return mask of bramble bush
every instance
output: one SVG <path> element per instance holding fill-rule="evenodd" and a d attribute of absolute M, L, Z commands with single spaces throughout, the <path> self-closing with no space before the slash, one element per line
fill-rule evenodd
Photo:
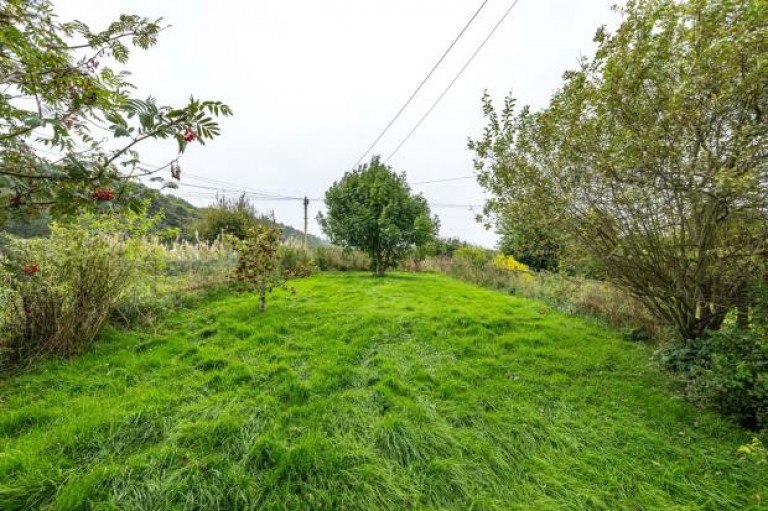
<path fill-rule="evenodd" d="M 739 420 L 742 425 L 751 429 L 768 429 L 768 341 L 766 336 L 754 331 L 733 327 L 716 332 L 704 339 L 677 342 L 660 351 L 657 357 L 665 367 L 681 375 L 685 386 L 685 394 L 690 400 L 716 409 Z"/>
<path fill-rule="evenodd" d="M 2 276 L 7 289 L 3 306 L 2 329 L 4 358 L 6 362 L 25 363 L 47 354 L 71 356 L 80 352 L 91 344 L 121 296 L 144 275 L 155 272 L 162 264 L 162 255 L 159 250 L 143 241 L 141 237 L 149 231 L 153 220 L 134 213 L 126 213 L 120 216 L 111 214 L 87 214 L 68 224 L 52 224 L 50 238 L 25 240 L 8 238 L 4 247 Z"/>
<path fill-rule="evenodd" d="M 750 293 L 755 305 L 746 317 L 733 311 L 726 319 L 726 327 L 701 339 L 672 342 L 656 354 L 657 360 L 667 369 L 677 374 L 683 383 L 685 396 L 691 401 L 714 408 L 737 419 L 745 426 L 754 430 L 761 430 L 768 436 L 768 285 L 764 276 L 754 275 L 756 282 L 751 288 Z"/>

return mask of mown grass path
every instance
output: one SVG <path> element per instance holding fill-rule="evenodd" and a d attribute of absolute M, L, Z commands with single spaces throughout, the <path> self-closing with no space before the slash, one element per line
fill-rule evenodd
<path fill-rule="evenodd" d="M 272 295 L 266 315 L 256 315 L 257 300 L 251 296 L 223 296 L 171 316 L 156 333 L 111 331 L 87 356 L 68 362 L 50 362 L 34 372 L 0 383 L 0 509 L 243 509 L 456 509 L 714 509 L 759 509 L 768 482 L 768 468 L 740 458 L 735 450 L 750 437 L 725 420 L 679 401 L 648 362 L 650 351 L 597 326 L 555 312 L 541 304 L 473 287 L 438 275 L 394 275 L 378 280 L 362 274 L 323 274 L 297 283 L 298 296 Z"/>

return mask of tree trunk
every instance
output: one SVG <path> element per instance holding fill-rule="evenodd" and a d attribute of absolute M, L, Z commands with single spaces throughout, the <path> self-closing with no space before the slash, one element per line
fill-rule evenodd
<path fill-rule="evenodd" d="M 259 310 L 260 314 L 265 312 L 266 300 L 267 289 L 266 288 L 266 284 L 262 284 L 260 287 L 259 292 Z"/>
<path fill-rule="evenodd" d="M 380 277 L 384 275 L 384 266 L 382 260 L 381 254 L 377 254 L 373 256 L 374 266 L 374 277 Z"/>

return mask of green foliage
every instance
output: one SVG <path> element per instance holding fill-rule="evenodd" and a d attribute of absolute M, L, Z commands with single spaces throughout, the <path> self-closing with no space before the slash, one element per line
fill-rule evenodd
<path fill-rule="evenodd" d="M 265 312 L 267 294 L 278 288 L 285 288 L 295 294 L 295 289 L 286 287 L 288 280 L 297 276 L 307 276 L 311 270 L 308 266 L 293 270 L 281 266 L 280 239 L 282 232 L 280 228 L 272 225 L 261 224 L 249 228 L 245 238 L 236 242 L 236 248 L 239 260 L 232 277 L 236 288 L 241 291 L 254 291 L 258 293 L 259 299 L 259 312 Z"/>
<path fill-rule="evenodd" d="M 110 321 L 115 324 L 125 327 L 156 327 L 157 323 L 167 316 L 168 312 L 198 302 L 202 297 L 226 290 L 230 279 L 231 273 L 237 262 L 237 258 L 231 244 L 223 240 L 211 243 L 206 242 L 174 241 L 169 243 L 155 238 L 148 238 L 143 240 L 146 249 L 160 255 L 162 266 L 159 271 L 136 279 L 115 305 Z"/>
<path fill-rule="evenodd" d="M 539 303 L 484 290 L 437 274 L 398 274 L 392 279 L 372 279 L 364 274 L 336 273 L 297 281 L 298 296 L 276 295 L 270 299 L 270 314 L 253 314 L 257 299 L 254 295 L 222 295 L 173 314 L 152 331 L 130 332 L 109 329 L 89 353 L 66 363 L 51 361 L 35 371 L 0 381 L 0 508 L 4 510 L 94 508 L 156 511 L 162 509 L 389 510 L 630 509 L 761 509 L 768 467 L 736 453 L 752 436 L 714 414 L 677 399 L 660 373 L 647 363 L 649 348 L 620 340 L 614 333 L 553 311 Z"/>
<path fill-rule="evenodd" d="M 367 254 L 353 249 L 344 249 L 340 247 L 329 245 L 316 246 L 311 249 L 312 257 L 314 263 L 319 270 L 324 271 L 365 271 L 371 267 L 371 261 Z"/>
<path fill-rule="evenodd" d="M 482 266 L 491 261 L 494 252 L 479 247 L 469 246 L 465 246 L 457 249 L 453 254 L 453 260 L 454 260 L 461 264 L 465 264 L 477 266 Z"/>
<path fill-rule="evenodd" d="M 762 464 L 768 464 L 768 450 L 759 437 L 754 437 L 750 443 L 742 446 L 738 449 L 739 453 L 745 456 L 753 459 Z"/>
<path fill-rule="evenodd" d="M 459 248 L 470 246 L 468 243 L 456 237 L 452 238 L 437 238 L 428 244 L 428 255 L 441 257 L 443 256 L 448 257 L 452 257 Z"/>
<path fill-rule="evenodd" d="M 267 223 L 267 219 L 259 215 L 255 207 L 248 199 L 246 195 L 242 194 L 236 200 L 222 196 L 217 198 L 216 204 L 204 209 L 200 220 L 195 226 L 195 230 L 202 240 L 213 241 L 224 235 L 229 235 L 241 240 L 245 239 L 251 229 L 259 224 Z"/>
<path fill-rule="evenodd" d="M 331 242 L 345 248 L 354 248 L 367 253 L 371 257 L 372 270 L 379 276 L 405 258 L 409 250 L 416 246 L 424 245 L 433 239 L 437 232 L 439 224 L 437 218 L 431 218 L 427 201 L 420 195 L 412 195 L 404 174 L 398 175 L 389 167 L 382 163 L 378 157 L 374 157 L 370 164 L 361 165 L 358 169 L 348 172 L 325 193 L 325 200 L 328 210 L 326 215 L 318 214 L 318 221 Z"/>
<path fill-rule="evenodd" d="M 696 402 L 711 406 L 724 413 L 735 417 L 745 426 L 754 429 L 768 429 L 768 337 L 754 332 L 738 329 L 729 329 L 714 334 L 704 340 L 683 342 L 674 344 L 659 353 L 659 358 L 666 367 L 682 374 L 686 385 L 686 395 Z"/>
<path fill-rule="evenodd" d="M 519 219 L 539 232 L 568 234 L 568 239 L 599 263 L 607 277 L 639 298 L 661 320 L 672 326 L 681 338 L 702 338 L 719 329 L 730 310 L 746 307 L 748 280 L 763 269 L 768 235 L 768 157 L 768 66 L 764 57 L 768 52 L 768 11 L 764 0 L 738 0 L 725 2 L 710 0 L 631 0 L 621 9 L 625 19 L 614 35 L 601 28 L 595 37 L 599 47 L 593 60 L 583 59 L 579 70 L 566 72 L 563 85 L 544 110 L 518 109 L 513 98 L 508 98 L 500 115 L 486 94 L 483 108 L 489 123 L 481 139 L 471 142 L 481 183 L 493 196 L 485 211 L 492 217 Z"/>
<path fill-rule="evenodd" d="M 201 210 L 195 209 L 195 213 L 198 219 L 190 224 L 189 230 L 203 240 L 211 242 L 225 234 L 231 235 L 238 239 L 244 239 L 251 227 L 261 224 L 271 224 L 279 226 L 282 230 L 281 241 L 288 243 L 293 243 L 303 240 L 303 233 L 293 227 L 276 222 L 268 215 L 259 212 L 245 193 L 235 199 L 222 196 L 217 199 L 215 204 Z M 307 236 L 307 246 L 316 246 L 325 244 L 327 242 L 311 234 Z"/>
<path fill-rule="evenodd" d="M 499 249 L 503 254 L 512 256 L 519 261 L 537 271 L 558 271 L 560 264 L 561 252 L 561 243 L 551 232 L 547 232 L 522 222 L 518 223 L 512 222 L 508 219 L 503 219 L 499 231 L 500 236 Z"/>
<path fill-rule="evenodd" d="M 101 32 L 92 32 L 82 21 L 62 22 L 56 17 L 50 0 L 8 0 L 0 4 L 0 64 L 0 119 L 0 220 L 4 221 L 6 215 L 29 216 L 46 209 L 55 218 L 85 210 L 115 209 L 117 203 L 137 204 L 123 186 L 127 179 L 155 173 L 140 162 L 136 147 L 145 140 L 176 140 L 180 154 L 193 142 L 204 143 L 220 135 L 216 117 L 232 115 L 229 107 L 217 101 L 201 101 L 193 98 L 183 107 L 160 106 L 153 98 L 135 99 L 128 94 L 134 86 L 125 80 L 127 74 L 102 65 L 102 61 L 114 61 L 121 66 L 127 63 L 131 47 L 146 49 L 154 45 L 163 27 L 160 20 L 153 21 L 134 15 L 123 15 Z M 103 144 L 104 133 L 115 143 Z"/>
<path fill-rule="evenodd" d="M 167 231 L 177 232 L 182 239 L 191 240 L 195 235 L 194 228 L 202 215 L 202 211 L 185 200 L 162 192 L 150 189 L 138 183 L 133 183 L 136 189 L 135 194 L 145 200 L 149 200 L 148 214 L 152 216 L 159 216 L 160 220 L 155 230 L 160 232 Z"/>
<path fill-rule="evenodd" d="M 457 250 L 463 247 L 470 247 L 468 243 L 463 241 L 458 238 L 442 238 L 436 237 L 424 244 L 412 247 L 408 252 L 406 259 L 401 265 L 401 268 L 407 271 L 422 271 L 425 261 L 431 257 L 442 257 L 451 258 Z"/>
<path fill-rule="evenodd" d="M 52 224 L 50 238 L 29 240 L 10 239 L 6 242 L 3 255 L 3 277 L 7 290 L 4 297 L 2 331 L 9 357 L 14 362 L 27 362 L 45 354 L 70 356 L 80 352 L 93 342 L 116 303 L 141 277 L 153 271 L 160 263 L 158 251 L 152 249 L 139 238 L 150 229 L 152 221 L 139 213 L 124 216 L 108 215 L 85 215 L 72 224 Z"/>
<path fill-rule="evenodd" d="M 312 256 L 312 250 L 304 248 L 300 246 L 288 245 L 280 245 L 277 250 L 278 265 L 282 270 L 287 271 L 291 274 L 307 274 L 316 267 L 315 263 Z"/>
<path fill-rule="evenodd" d="M 24 238 L 43 237 L 50 235 L 50 226 L 51 220 L 50 215 L 44 213 L 34 216 L 29 216 L 13 217 L 7 218 L 3 225 L 0 227 L 0 231 L 16 237 Z"/>

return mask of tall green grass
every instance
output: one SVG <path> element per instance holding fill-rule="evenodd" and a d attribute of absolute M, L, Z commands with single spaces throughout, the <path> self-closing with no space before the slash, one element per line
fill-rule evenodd
<path fill-rule="evenodd" d="M 681 509 L 759 509 L 764 499 L 768 468 L 736 453 L 750 436 L 727 420 L 695 408 L 676 398 L 661 375 L 648 364 L 649 350 L 580 319 L 565 316 L 540 303 L 489 291 L 434 274 L 396 274 L 377 280 L 365 274 L 336 273 L 295 282 L 298 295 L 274 294 L 268 314 L 258 315 L 255 297 L 221 295 L 165 319 L 156 333 L 109 330 L 85 356 L 71 361 L 49 361 L 31 373 L 0 382 L 0 509 L 302 509 L 354 510 L 447 509 Z"/>

